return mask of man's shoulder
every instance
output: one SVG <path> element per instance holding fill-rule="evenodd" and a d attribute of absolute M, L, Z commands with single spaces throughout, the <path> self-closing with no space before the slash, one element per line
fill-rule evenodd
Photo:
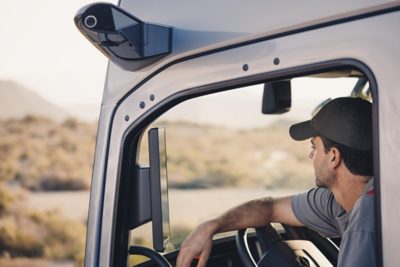
<path fill-rule="evenodd" d="M 337 204 L 332 194 L 329 190 L 322 188 L 313 188 L 305 192 L 294 196 L 292 196 L 292 209 L 296 217 L 301 223 L 325 236 L 337 236 L 341 235 L 336 219 L 338 211 Z"/>
<path fill-rule="evenodd" d="M 319 202 L 323 204 L 322 206 L 324 209 L 328 208 L 333 209 L 335 210 L 340 208 L 340 205 L 337 203 L 335 198 L 332 192 L 328 189 L 320 187 L 316 187 L 311 189 L 304 194 L 306 194 L 308 199 L 313 200 L 313 202 Z"/>
<path fill-rule="evenodd" d="M 303 193 L 304 194 L 306 194 L 310 199 L 310 197 L 318 199 L 329 199 L 334 198 L 334 197 L 331 191 L 326 188 L 318 187 L 314 187 Z"/>

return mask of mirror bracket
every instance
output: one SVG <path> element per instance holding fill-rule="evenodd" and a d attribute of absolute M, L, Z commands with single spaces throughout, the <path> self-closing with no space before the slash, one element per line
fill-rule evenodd
<path fill-rule="evenodd" d="M 171 52 L 172 48 L 172 27 L 148 23 L 144 22 L 125 11 L 119 7 L 108 3 L 95 3 L 86 6 L 80 9 L 75 16 L 74 21 L 80 32 L 98 49 L 111 61 L 123 69 L 130 71 L 134 71 L 147 66 L 157 61 Z"/>

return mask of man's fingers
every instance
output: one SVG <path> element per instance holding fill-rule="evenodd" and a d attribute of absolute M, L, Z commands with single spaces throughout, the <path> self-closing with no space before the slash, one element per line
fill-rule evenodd
<path fill-rule="evenodd" d="M 192 262 L 195 257 L 190 249 L 181 249 L 181 250 L 178 256 L 177 263 L 176 267 L 190 267 L 190 266 Z"/>
<path fill-rule="evenodd" d="M 194 259 L 198 260 L 197 266 L 205 267 L 209 255 L 211 250 L 212 236 L 206 224 L 201 224 L 186 238 L 182 245 L 177 259 L 177 263 L 176 267 L 190 267 Z"/>
<path fill-rule="evenodd" d="M 181 252 L 178 254 L 178 257 L 176 263 L 176 267 L 182 267 L 182 264 L 183 256 Z"/>
<path fill-rule="evenodd" d="M 207 249 L 202 252 L 198 261 L 197 267 L 206 267 L 206 264 L 208 260 L 210 252 L 210 249 Z"/>
<path fill-rule="evenodd" d="M 207 259 L 206 257 L 204 260 L 204 257 L 200 257 L 199 261 L 198 262 L 197 267 L 206 267 Z"/>
<path fill-rule="evenodd" d="M 181 256 L 179 260 L 178 258 L 177 267 L 189 267 L 190 265 L 190 261 L 191 263 L 190 257 L 189 257 L 186 255 L 182 255 L 182 258 Z"/>
<path fill-rule="evenodd" d="M 177 263 L 176 267 L 185 267 L 185 255 L 184 251 L 181 250 L 179 254 L 177 259 Z"/>

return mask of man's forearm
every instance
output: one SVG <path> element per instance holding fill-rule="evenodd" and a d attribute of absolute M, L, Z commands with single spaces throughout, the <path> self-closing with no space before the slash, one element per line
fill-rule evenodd
<path fill-rule="evenodd" d="M 253 200 L 240 205 L 231 209 L 227 211 L 221 215 L 207 222 L 208 226 L 210 227 L 210 231 L 213 234 L 247 228 L 251 228 L 265 226 L 273 220 L 273 210 L 274 200 L 271 198 L 263 198 L 261 199 Z"/>
<path fill-rule="evenodd" d="M 180 252 L 177 261 L 177 266 L 182 267 L 190 266 L 193 259 L 198 256 L 200 266 L 205 266 L 212 247 L 212 236 L 218 233 L 247 228 L 254 227 L 261 227 L 266 225 L 271 222 L 280 222 L 292 225 L 300 226 L 301 224 L 294 215 L 291 205 L 291 196 L 276 199 L 266 198 L 250 201 L 231 209 L 219 216 L 211 220 L 205 222 L 201 224 L 192 231 L 181 245 Z"/>

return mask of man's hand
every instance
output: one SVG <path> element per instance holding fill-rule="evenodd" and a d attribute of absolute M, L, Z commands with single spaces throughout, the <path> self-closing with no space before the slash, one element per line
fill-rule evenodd
<path fill-rule="evenodd" d="M 211 251 L 212 245 L 212 238 L 214 234 L 214 229 L 212 220 L 201 224 L 191 232 L 191 233 L 185 240 L 182 244 L 180 250 L 177 260 L 177 264 L 176 267 L 190 267 L 193 260 L 198 259 L 197 267 L 205 267 Z"/>
<path fill-rule="evenodd" d="M 214 219 L 201 224 L 188 236 L 181 246 L 177 261 L 177 267 L 189 267 L 194 259 L 199 259 L 197 267 L 205 267 L 212 247 L 212 238 L 214 234 L 252 227 L 252 228 L 264 226 L 271 222 L 279 222 L 295 226 L 303 226 L 298 220 L 294 214 L 291 205 L 291 196 L 276 199 L 268 198 L 264 198 L 247 202 L 231 209 Z"/>

